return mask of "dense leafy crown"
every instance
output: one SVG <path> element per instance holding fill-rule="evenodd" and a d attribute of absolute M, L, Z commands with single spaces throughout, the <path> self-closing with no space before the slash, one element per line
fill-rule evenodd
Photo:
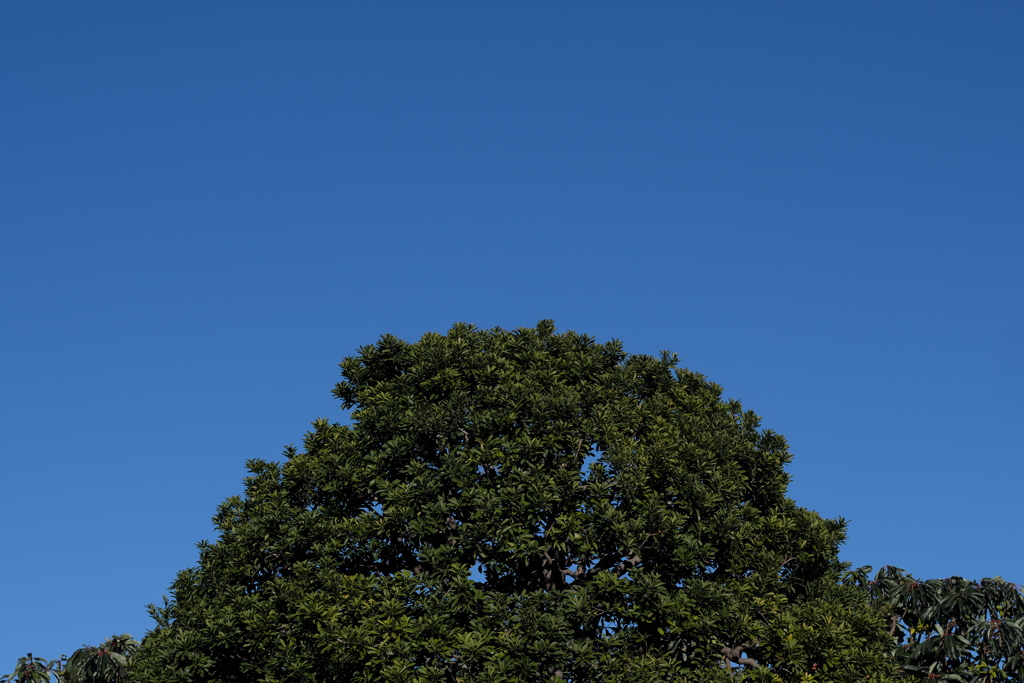
<path fill-rule="evenodd" d="M 351 427 L 317 420 L 301 451 L 289 447 L 285 463 L 250 461 L 245 496 L 227 499 L 215 518 L 220 540 L 201 544 L 199 566 L 179 573 L 172 602 L 153 610 L 159 625 L 144 641 L 135 675 L 142 681 L 325 681 L 466 682 L 545 681 L 882 680 L 890 674 L 888 625 L 857 588 L 839 583 L 843 523 L 800 508 L 786 497 L 787 443 L 700 375 L 677 368 L 675 356 L 627 355 L 617 342 L 601 343 L 542 321 L 535 329 L 481 330 L 464 323 L 411 344 L 390 336 L 344 360 L 335 394 L 352 413 Z"/>

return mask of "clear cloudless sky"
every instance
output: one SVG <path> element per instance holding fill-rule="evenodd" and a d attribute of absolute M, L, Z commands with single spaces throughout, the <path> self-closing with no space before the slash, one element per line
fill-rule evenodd
<path fill-rule="evenodd" d="M 1024 244 L 1024 4 L 1017 2 L 467 2 L 225 2 L 6 2 L 0 5 L 0 210 L 2 561 L 0 568 L 0 671 L 28 651 L 51 658 L 126 630 L 140 638 L 152 624 L 145 610 L 197 556 L 195 542 L 215 538 L 211 518 L 222 499 L 241 492 L 247 458 L 276 459 L 319 416 L 346 419 L 331 394 L 342 358 L 389 332 L 411 341 L 460 321 L 514 329 L 546 318 L 641 354 L 672 350 L 788 438 L 793 454 L 791 496 L 801 504 L 850 523 L 842 558 L 855 564 L 895 564 L 923 577 L 1000 575 L 1024 583 L 1021 531 Z"/>

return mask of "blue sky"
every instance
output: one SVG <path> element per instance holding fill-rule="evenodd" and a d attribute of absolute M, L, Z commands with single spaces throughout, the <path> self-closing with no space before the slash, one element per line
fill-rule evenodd
<path fill-rule="evenodd" d="M 276 458 L 317 416 L 343 417 L 331 391 L 342 358 L 387 332 L 412 340 L 460 321 L 511 328 L 553 317 L 558 327 L 621 340 L 631 353 L 673 350 L 788 438 L 793 452 L 791 496 L 807 507 L 851 521 L 843 558 L 855 564 L 899 565 L 923 577 L 1000 575 L 1024 583 L 1020 521 L 1022 383 L 1024 175 L 1024 4 L 1008 2 L 846 2 L 277 3 L 228 1 L 217 3 L 40 2 L 0 4 L 0 273 L 4 508 L 0 523 L 5 560 L 0 567 L 0 671 L 28 650 L 51 658 L 125 630 L 141 637 L 151 625 L 143 605 L 160 601 L 177 571 L 192 564 L 218 502 L 240 491 L 246 458 Z"/>

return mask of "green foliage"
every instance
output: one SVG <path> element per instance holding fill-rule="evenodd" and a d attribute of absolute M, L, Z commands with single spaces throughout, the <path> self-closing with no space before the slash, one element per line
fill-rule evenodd
<path fill-rule="evenodd" d="M 14 671 L 6 676 L 0 676 L 0 683 L 50 683 L 52 677 L 60 683 L 129 683 L 132 661 L 140 643 L 132 638 L 131 634 L 123 634 L 119 636 L 114 636 L 97 646 L 84 646 L 73 653 L 70 658 L 62 655 L 60 659 L 51 660 L 35 657 L 30 653 L 25 657 L 19 659 Z"/>
<path fill-rule="evenodd" d="M 50 683 L 51 676 L 57 676 L 59 681 L 64 664 L 63 659 L 49 660 L 33 656 L 31 652 L 19 659 L 13 671 L 9 674 L 0 677 L 0 683 Z"/>
<path fill-rule="evenodd" d="M 890 632 L 896 639 L 895 659 L 905 677 L 947 683 L 986 683 L 998 681 L 1017 683 L 1024 681 L 1024 595 L 1020 587 L 997 578 L 987 578 L 975 583 L 958 577 L 920 581 L 900 569 L 888 566 L 881 568 L 873 580 L 868 579 L 871 567 L 863 567 L 844 576 L 844 583 L 860 587 L 887 612 Z"/>
<path fill-rule="evenodd" d="M 129 633 L 118 636 L 113 636 L 96 647 L 86 646 L 74 652 L 67 662 L 62 679 L 65 683 L 126 683 L 129 679 L 131 661 L 140 644 Z"/>
<path fill-rule="evenodd" d="M 701 375 L 676 367 L 675 356 L 627 355 L 616 341 L 603 344 L 573 332 L 556 334 L 552 323 L 543 320 L 535 329 L 480 330 L 463 323 L 410 344 L 389 335 L 344 361 L 335 394 L 352 413 L 351 427 L 317 419 L 301 450 L 288 448 L 282 463 L 251 460 L 244 495 L 224 501 L 215 518 L 219 540 L 199 544 L 199 564 L 178 574 L 171 600 L 151 609 L 158 625 L 144 640 L 133 676 L 154 683 L 331 681 L 417 683 L 596 682 L 749 680 L 765 682 L 889 680 L 892 645 L 882 613 L 855 585 L 841 585 L 837 548 L 844 538 L 844 521 L 824 519 L 787 499 L 787 443 Z"/>

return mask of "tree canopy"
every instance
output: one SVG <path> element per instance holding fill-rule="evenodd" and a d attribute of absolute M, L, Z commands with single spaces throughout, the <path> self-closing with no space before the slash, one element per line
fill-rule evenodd
<path fill-rule="evenodd" d="M 225 500 L 216 513 L 217 540 L 199 544 L 199 564 L 178 574 L 170 601 L 152 609 L 158 625 L 144 640 L 133 675 L 135 680 L 168 683 L 255 681 L 451 682 L 818 681 L 888 680 L 894 673 L 885 606 L 867 601 L 855 582 L 843 583 L 837 551 L 844 538 L 844 520 L 824 519 L 787 498 L 789 452 L 784 437 L 760 426 L 760 419 L 699 374 L 680 368 L 674 354 L 630 355 L 616 341 L 601 343 L 543 320 L 535 328 L 482 330 L 463 323 L 412 344 L 388 335 L 341 362 L 342 379 L 333 392 L 351 412 L 351 425 L 317 419 L 300 449 L 288 447 L 281 462 L 251 459 L 244 494 Z"/>

